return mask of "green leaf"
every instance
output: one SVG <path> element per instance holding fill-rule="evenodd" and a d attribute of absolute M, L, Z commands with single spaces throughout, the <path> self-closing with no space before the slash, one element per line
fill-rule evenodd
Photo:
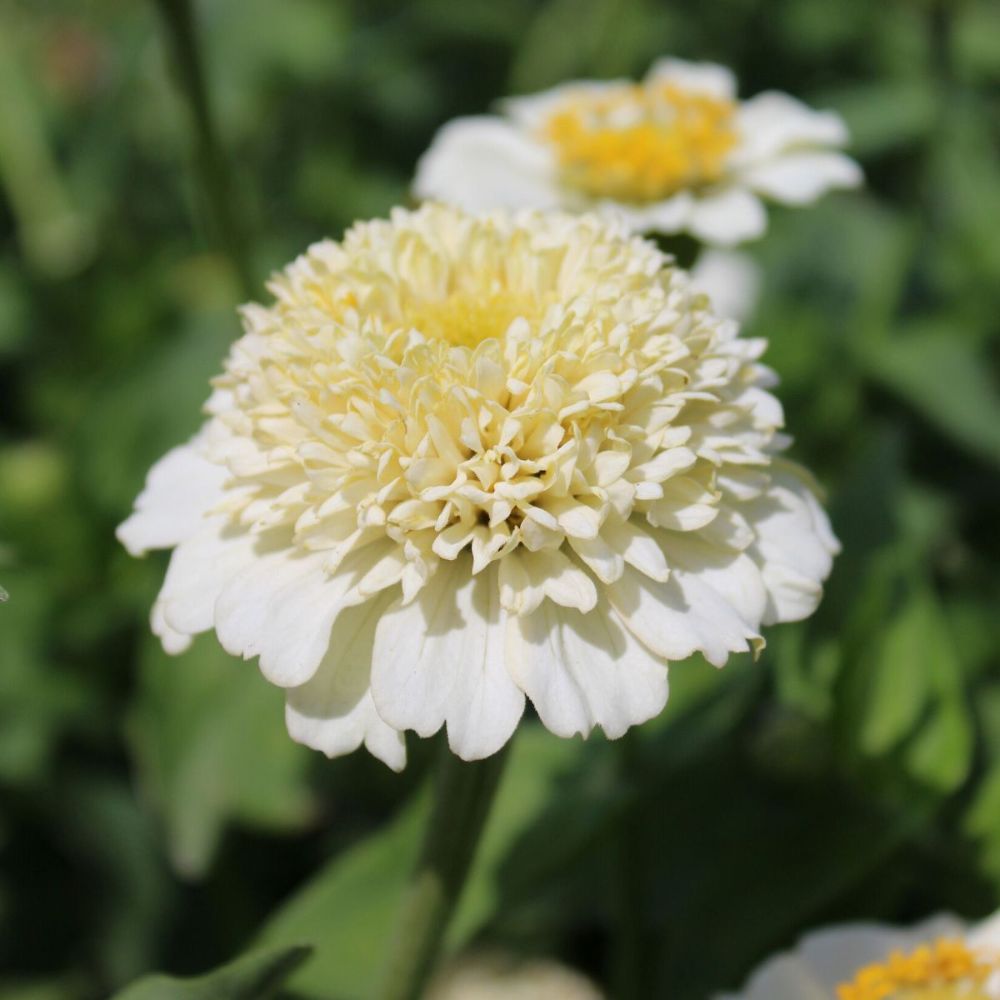
<path fill-rule="evenodd" d="M 1000 464 L 1000 394 L 975 346 L 945 320 L 931 319 L 919 324 L 915 323 L 895 337 L 861 353 L 869 373 L 912 405 L 929 421 L 959 444 L 996 464 Z"/>
<path fill-rule="evenodd" d="M 210 973 L 194 978 L 177 978 L 164 975 L 154 975 L 145 977 L 116 994 L 111 1000 L 268 1000 L 310 953 L 307 947 L 293 947 L 252 952 Z"/>
<path fill-rule="evenodd" d="M 428 807 L 428 796 L 424 793 L 411 802 L 390 825 L 329 862 L 273 919 L 262 933 L 261 944 L 274 945 L 303 940 L 315 945 L 314 956 L 290 982 L 294 991 L 322 1000 L 370 997 L 393 927 L 403 887 L 415 863 Z M 510 848 L 549 803 L 559 776 L 580 752 L 580 744 L 556 738 L 539 727 L 523 725 L 517 735 L 487 827 L 449 937 L 450 946 L 459 947 L 489 918 L 499 898 L 499 871 Z"/>
<path fill-rule="evenodd" d="M 226 824 L 239 821 L 278 830 L 293 829 L 305 824 L 313 813 L 313 802 L 304 778 L 311 752 L 290 740 L 284 726 L 283 693 L 263 680 L 255 666 L 231 658 L 218 645 L 214 636 L 202 636 L 180 657 L 169 657 L 152 637 L 147 641 L 140 667 L 139 687 L 128 725 L 129 740 L 139 765 L 140 778 L 166 826 L 169 853 L 176 870 L 188 877 L 202 876 L 209 867 Z"/>
<path fill-rule="evenodd" d="M 867 695 L 858 705 L 860 711 L 859 742 L 862 750 L 869 755 L 881 755 L 900 748 L 907 771 L 920 782 L 943 792 L 957 786 L 965 778 L 971 762 L 972 746 L 971 725 L 964 699 L 962 667 L 938 600 L 930 589 L 918 585 L 884 631 L 876 657 L 861 667 L 869 672 Z"/>

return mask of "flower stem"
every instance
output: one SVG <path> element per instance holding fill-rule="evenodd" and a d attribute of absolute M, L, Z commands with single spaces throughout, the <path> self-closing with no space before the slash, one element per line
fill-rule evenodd
<path fill-rule="evenodd" d="M 646 975 L 644 949 L 644 860 L 643 856 L 644 837 L 637 804 L 630 797 L 621 819 L 615 844 L 613 900 L 615 922 L 612 946 L 612 970 L 613 996 L 618 1000 L 635 1000 L 649 994 L 644 988 Z M 641 750 L 638 731 L 630 729 L 614 744 L 620 781 L 624 789 L 637 786 L 637 773 L 641 765 Z"/>
<path fill-rule="evenodd" d="M 163 20 L 176 69 L 177 80 L 189 110 L 195 138 L 196 164 L 208 219 L 220 248 L 229 257 L 240 284 L 242 294 L 248 298 L 253 294 L 254 284 L 248 244 L 235 199 L 236 188 L 219 139 L 211 106 L 191 0 L 153 0 Z"/>
<path fill-rule="evenodd" d="M 418 1000 L 437 957 L 448 922 L 461 893 L 503 769 L 507 748 L 482 761 L 466 762 L 457 757 L 444 744 L 436 778 L 435 798 L 420 857 L 405 894 L 392 948 L 386 965 L 378 1000 Z"/>

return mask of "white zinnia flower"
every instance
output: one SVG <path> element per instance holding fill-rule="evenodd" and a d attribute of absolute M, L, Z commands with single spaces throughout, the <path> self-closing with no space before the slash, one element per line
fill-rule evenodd
<path fill-rule="evenodd" d="M 621 80 L 571 82 L 532 96 L 507 99 L 502 106 L 505 115 L 458 118 L 444 125 L 418 164 L 413 190 L 419 197 L 446 201 L 472 211 L 512 208 L 595 210 L 621 218 L 635 232 L 688 233 L 709 244 L 730 245 L 762 235 L 767 224 L 760 196 L 791 205 L 809 204 L 829 189 L 857 187 L 863 177 L 857 164 L 838 150 L 849 138 L 842 118 L 830 111 L 817 112 L 788 95 L 773 91 L 739 102 L 733 72 L 719 65 L 664 59 L 655 63 L 641 84 Z"/>
<path fill-rule="evenodd" d="M 773 957 L 752 974 L 742 993 L 721 996 L 717 1000 L 997 1000 L 1000 996 L 1000 913 L 972 929 L 952 916 L 936 916 L 910 929 L 874 924 L 838 925 L 806 936 L 793 951 Z"/>
<path fill-rule="evenodd" d="M 451 748 L 466 760 L 491 755 L 509 740 L 529 696 L 546 727 L 565 738 L 599 726 L 612 738 L 661 711 L 667 699 L 667 663 L 700 652 L 714 665 L 762 644 L 760 625 L 805 617 L 815 608 L 837 544 L 803 470 L 780 458 L 782 409 L 768 390 L 776 378 L 758 362 L 765 342 L 740 339 L 734 322 L 719 320 L 659 250 L 592 217 L 525 214 L 476 217 L 442 205 L 352 227 L 341 243 L 319 242 L 270 283 L 274 305 L 244 307 L 245 334 L 232 349 L 198 435 L 159 461 L 118 536 L 131 552 L 175 548 L 151 621 L 168 651 L 185 649 L 191 635 L 214 628 L 227 651 L 258 659 L 267 679 L 287 689 L 287 724 L 293 737 L 333 756 L 364 745 L 395 769 L 404 766 L 404 729 L 427 737 L 446 724 Z"/>

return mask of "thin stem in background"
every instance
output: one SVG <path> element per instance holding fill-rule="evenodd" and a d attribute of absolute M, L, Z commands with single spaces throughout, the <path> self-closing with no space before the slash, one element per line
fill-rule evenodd
<path fill-rule="evenodd" d="M 437 959 L 445 931 L 466 879 L 500 779 L 510 745 L 483 761 L 466 762 L 455 756 L 444 744 L 436 776 L 435 798 L 418 864 L 404 895 L 399 922 L 386 966 L 378 1000 L 418 1000 Z"/>
<path fill-rule="evenodd" d="M 163 19 L 176 70 L 176 75 L 191 117 L 195 138 L 197 168 L 209 219 L 220 247 L 229 257 L 239 281 L 242 294 L 249 299 L 254 294 L 255 286 L 247 236 L 236 201 L 236 186 L 218 137 L 209 97 L 191 0 L 153 0 Z"/>

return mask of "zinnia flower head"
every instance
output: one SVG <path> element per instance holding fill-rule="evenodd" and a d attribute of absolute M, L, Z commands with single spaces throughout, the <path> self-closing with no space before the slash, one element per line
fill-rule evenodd
<path fill-rule="evenodd" d="M 533 96 L 506 99 L 502 116 L 459 117 L 443 127 L 418 165 L 414 188 L 417 196 L 448 201 L 472 211 L 511 208 L 594 210 L 618 217 L 635 232 L 686 232 L 711 245 L 730 245 L 762 235 L 767 225 L 761 196 L 790 205 L 808 204 L 829 189 L 857 187 L 862 175 L 858 165 L 838 150 L 849 138 L 842 119 L 832 111 L 817 112 L 784 93 L 770 92 L 739 102 L 734 75 L 726 67 L 664 59 L 655 63 L 643 81 L 575 81 Z"/>
<path fill-rule="evenodd" d="M 717 1000 L 873 1000 L 998 1000 L 1000 996 L 1000 913 L 976 927 L 970 928 L 951 916 L 937 916 L 909 929 L 873 924 L 858 924 L 833 927 L 807 935 L 793 951 L 773 957 L 752 974 L 743 991 Z"/>
<path fill-rule="evenodd" d="M 119 536 L 133 554 L 162 546 L 175 548 L 151 621 L 167 650 L 181 651 L 195 633 L 213 629 L 228 652 L 258 659 L 266 678 L 287 690 L 287 723 L 293 737 L 334 756 L 364 745 L 394 768 L 404 765 L 404 729 L 427 737 L 445 724 L 452 749 L 467 760 L 491 755 L 511 737 L 529 696 L 546 727 L 566 737 L 600 726 L 610 738 L 660 712 L 667 698 L 667 663 L 700 652 L 713 664 L 762 645 L 761 624 L 807 616 L 818 601 L 836 544 L 803 471 L 780 458 L 782 409 L 768 390 L 775 378 L 758 360 L 765 343 L 742 339 L 653 245 L 592 217 L 501 213 L 480 218 L 440 205 L 354 226 L 341 243 L 319 242 L 270 283 L 275 303 L 244 308 L 245 334 L 232 348 L 197 436 L 158 462 Z"/>

